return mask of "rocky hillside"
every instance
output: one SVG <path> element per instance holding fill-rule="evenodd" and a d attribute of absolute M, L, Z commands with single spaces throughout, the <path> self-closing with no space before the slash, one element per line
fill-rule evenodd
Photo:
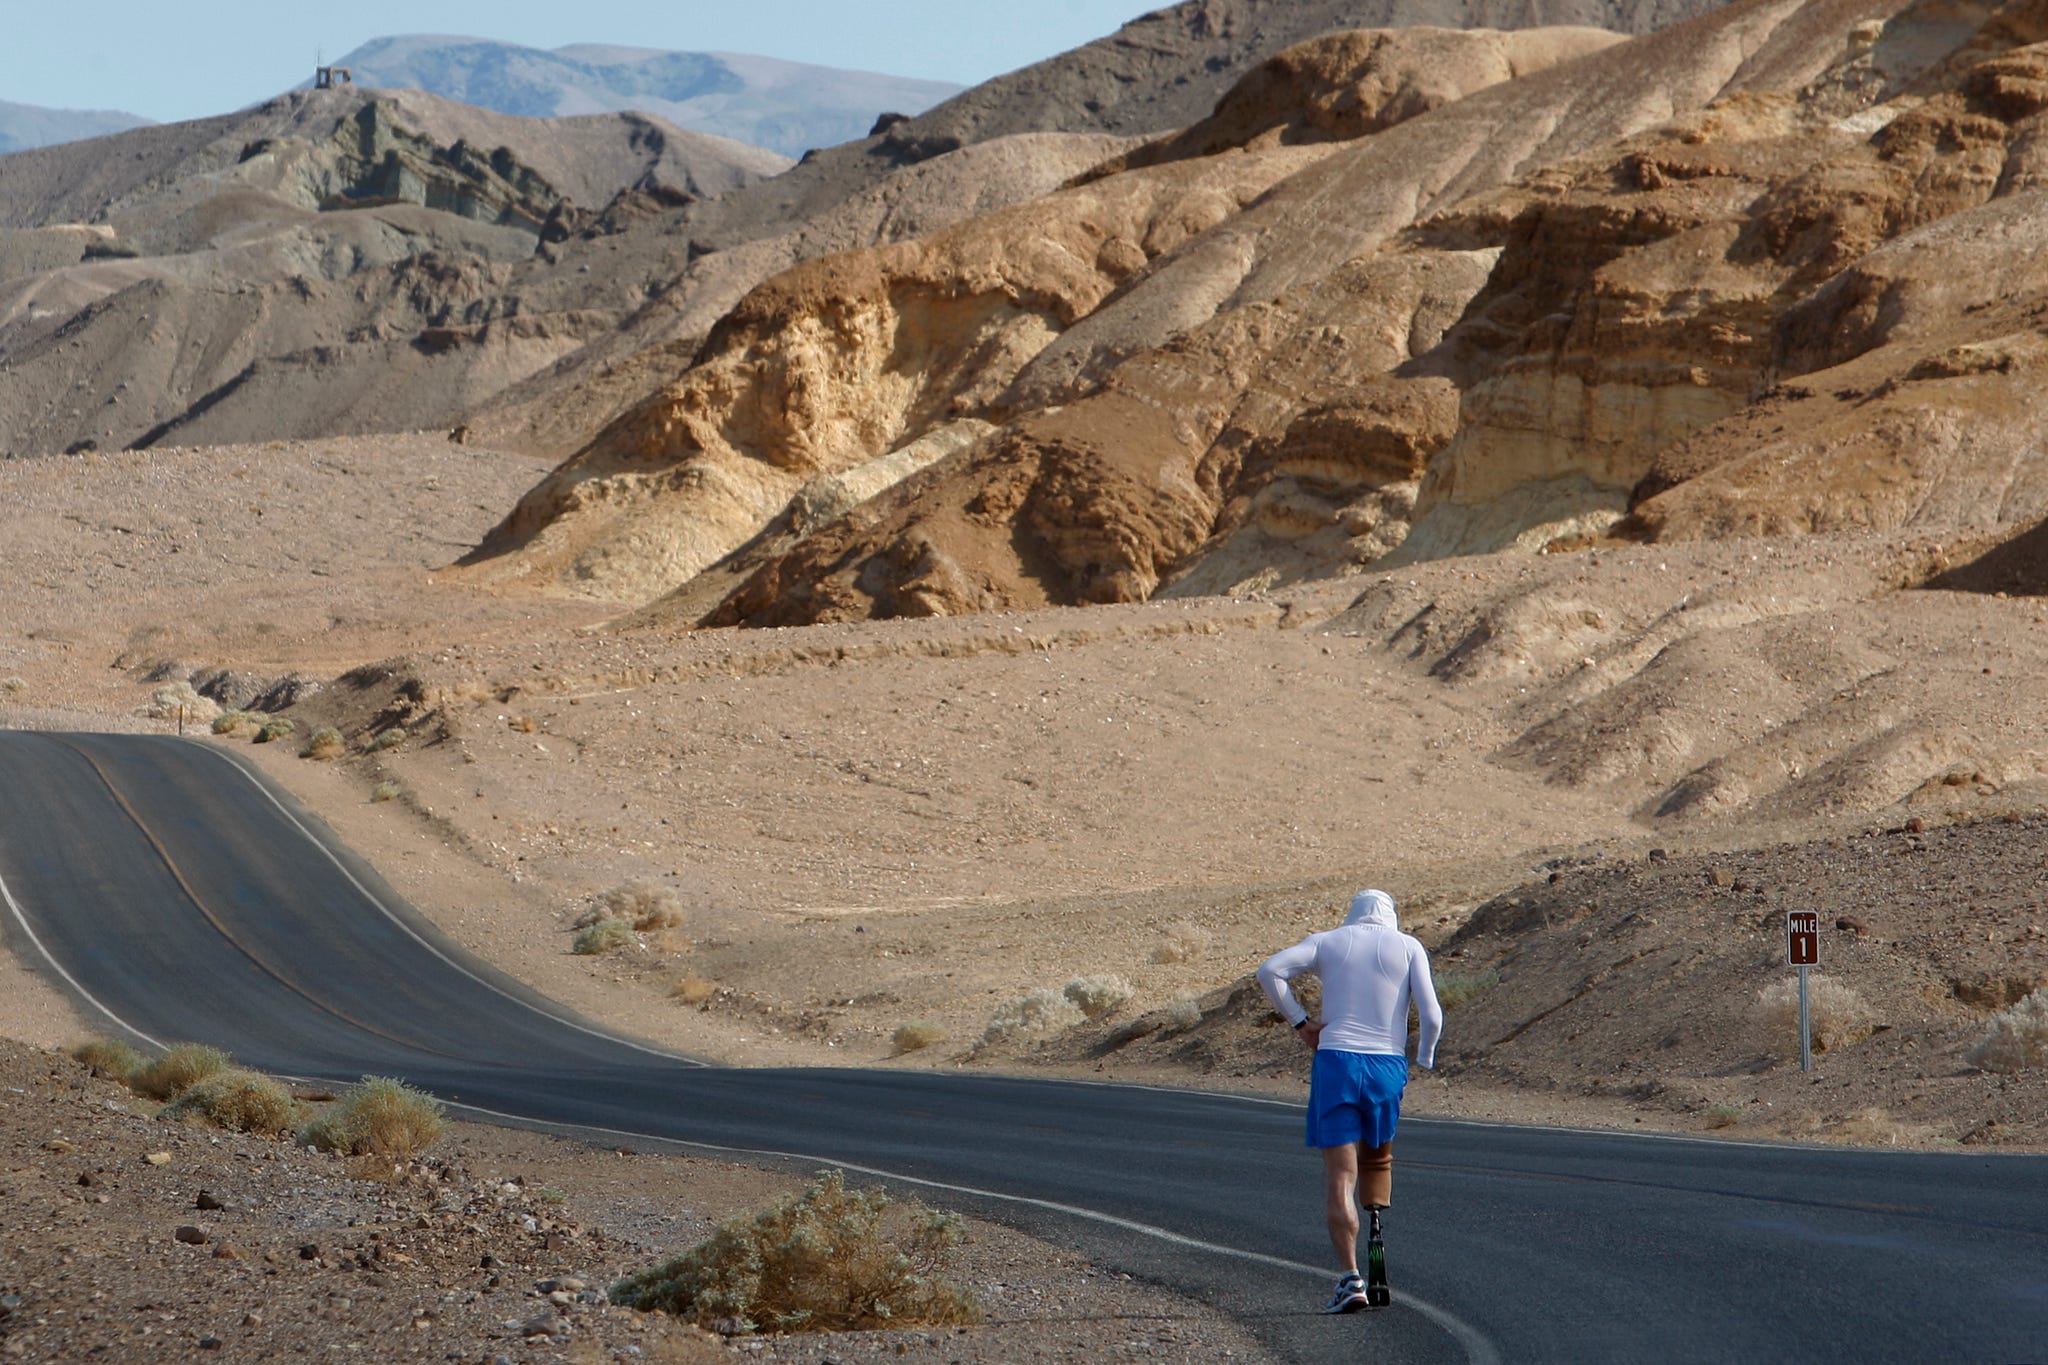
<path fill-rule="evenodd" d="M 626 111 L 650 114 L 683 127 L 765 147 L 788 157 L 866 136 L 882 113 L 917 114 L 960 90 L 955 84 L 816 66 L 742 54 L 675 52 L 597 44 L 572 45 L 548 51 L 476 38 L 402 34 L 374 39 L 339 59 L 360 85 L 414 89 L 499 112 L 539 118 Z"/>
<path fill-rule="evenodd" d="M 0 155 L 55 144 L 98 137 L 146 125 L 149 120 L 119 111 L 52 109 L 0 100 Z"/>
<path fill-rule="evenodd" d="M 651 619 L 766 625 L 1234 591 L 1466 553 L 1830 529 L 1935 527 L 1997 537 L 2048 517 L 2029 387 L 2037 371 L 2036 116 L 2048 103 L 2048 9 L 2021 2 L 1973 12 L 1894 0 L 1747 0 L 1627 43 L 1583 30 L 1349 33 L 1298 44 L 1248 75 L 1203 123 L 1110 160 L 1059 193 L 887 249 L 823 259 L 762 284 L 721 321 L 688 369 L 536 488 L 473 558 L 483 575 L 646 608 Z"/>

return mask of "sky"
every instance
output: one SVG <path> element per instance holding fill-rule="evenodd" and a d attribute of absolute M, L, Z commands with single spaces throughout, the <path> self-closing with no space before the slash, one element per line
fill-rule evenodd
<path fill-rule="evenodd" d="M 1168 0 L 1030 0 L 1022 4 L 971 0 L 734 0 L 713 4 L 698 0 L 351 0 L 344 4 L 308 5 L 274 0 L 97 0 L 80 10 L 36 0 L 0 0 L 0 100 L 67 109 L 118 109 L 162 122 L 221 113 L 273 95 L 310 77 L 319 55 L 332 62 L 371 38 L 403 33 L 461 34 L 545 48 L 587 41 L 674 50 L 738 52 L 971 85 L 1101 36 Z"/>

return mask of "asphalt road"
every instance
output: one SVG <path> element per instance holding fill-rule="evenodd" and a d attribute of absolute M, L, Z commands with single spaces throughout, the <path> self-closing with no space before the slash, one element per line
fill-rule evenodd
<path fill-rule="evenodd" d="M 315 817 L 222 749 L 163 737 L 0 734 L 0 920 L 21 958 L 52 974 L 115 1032 L 149 1043 L 206 1040 L 258 1068 L 301 1077 L 400 1076 L 483 1114 L 597 1135 L 646 1150 L 674 1142 L 876 1174 L 929 1200 L 1012 1223 L 1218 1305 L 1247 1324 L 1278 1358 L 1302 1362 L 1477 1360 L 2035 1360 L 2048 1358 L 2048 1158 L 1991 1154 L 1895 1154 L 1409 1120 L 1403 1123 L 1389 1241 L 1393 1309 L 1333 1320 L 1315 1312 L 1328 1287 L 1317 1161 L 1300 1147 L 1300 1109 L 1264 1098 L 1000 1077 L 849 1070 L 716 1069 L 600 1030 L 465 954 L 401 901 Z"/>

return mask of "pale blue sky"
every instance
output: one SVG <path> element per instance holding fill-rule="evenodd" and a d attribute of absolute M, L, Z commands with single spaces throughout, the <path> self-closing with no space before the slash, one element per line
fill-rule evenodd
<path fill-rule="evenodd" d="M 547 48 L 581 41 L 666 49 L 728 51 L 972 84 L 1103 35 L 1166 0 L 1029 0 L 1021 5 L 977 0 L 674 0 L 667 4 L 641 0 L 357 0 L 317 5 L 275 0 L 95 0 L 83 5 L 0 0 L 0 100 L 62 108 L 118 109 L 164 121 L 229 111 L 309 78 L 319 50 L 331 61 L 373 37 L 397 33 L 464 34 Z"/>

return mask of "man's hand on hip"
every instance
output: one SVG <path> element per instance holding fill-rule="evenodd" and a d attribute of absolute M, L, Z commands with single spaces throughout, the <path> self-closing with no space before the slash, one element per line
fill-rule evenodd
<path fill-rule="evenodd" d="M 1311 1021 L 1294 1030 L 1311 1052 L 1315 1051 L 1319 1048 L 1320 1027 Z"/>

